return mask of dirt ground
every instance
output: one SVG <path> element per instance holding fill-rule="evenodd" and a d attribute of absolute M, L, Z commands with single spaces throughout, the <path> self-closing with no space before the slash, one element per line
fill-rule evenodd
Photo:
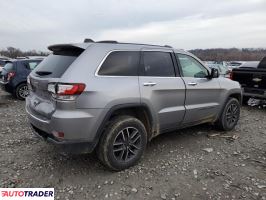
<path fill-rule="evenodd" d="M 98 162 L 94 155 L 62 155 L 52 146 L 38 139 L 33 135 L 27 120 L 24 108 L 25 102 L 16 100 L 0 90 L 0 187 L 55 187 L 56 199 L 172 199 L 266 199 L 266 109 L 246 106 L 242 108 L 241 118 L 235 130 L 227 133 L 218 132 L 209 125 L 203 125 L 161 135 L 154 139 L 148 146 L 145 154 L 138 165 L 122 172 L 110 172 Z"/>

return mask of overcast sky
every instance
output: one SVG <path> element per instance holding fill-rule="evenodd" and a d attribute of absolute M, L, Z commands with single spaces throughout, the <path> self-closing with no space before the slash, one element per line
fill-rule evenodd
<path fill-rule="evenodd" d="M 197 48 L 260 47 L 266 48 L 266 0 L 188 0 L 184 1 L 172 0 L 60 0 L 0 0 L 0 49 L 11 46 L 26 50 L 34 49 L 39 50 L 45 50 L 48 45 L 59 43 L 81 42 L 86 38 L 91 38 L 95 40 L 115 40 L 123 42 L 132 42 L 162 44 L 167 44 L 175 47 L 189 50 Z"/>

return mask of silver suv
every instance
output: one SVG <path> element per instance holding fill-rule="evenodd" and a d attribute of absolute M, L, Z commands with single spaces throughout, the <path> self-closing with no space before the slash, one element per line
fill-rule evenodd
<path fill-rule="evenodd" d="M 102 163 L 113 170 L 122 170 L 136 164 L 144 152 L 147 142 L 159 134 L 190 126 L 209 122 L 226 131 L 232 130 L 238 122 L 242 97 L 240 86 L 237 82 L 221 77 L 216 69 L 209 70 L 200 60 L 190 53 L 167 46 L 121 43 L 110 41 L 94 42 L 88 39 L 87 42 L 76 44 L 66 44 L 49 46 L 48 49 L 53 52 L 37 66 L 28 77 L 28 85 L 30 92 L 26 102 L 26 109 L 30 123 L 38 136 L 74 153 L 88 153 L 96 150 L 98 157 Z"/>

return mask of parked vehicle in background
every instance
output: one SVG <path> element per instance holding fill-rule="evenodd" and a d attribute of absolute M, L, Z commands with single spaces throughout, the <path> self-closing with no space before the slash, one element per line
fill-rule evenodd
<path fill-rule="evenodd" d="M 260 62 L 261 61 L 248 61 L 244 63 L 239 66 L 239 68 L 247 67 L 250 68 L 257 68 Z"/>
<path fill-rule="evenodd" d="M 27 77 L 30 73 L 42 60 L 43 59 L 14 59 L 16 60 L 11 60 L 7 61 L 2 70 L 0 77 L 0 84 L 4 90 L 10 93 L 15 97 L 21 100 L 25 100 L 28 94 Z"/>
<path fill-rule="evenodd" d="M 1 59 L 0 57 L 0 75 L 4 66 L 8 60 L 6 59 Z"/>
<path fill-rule="evenodd" d="M 237 68 L 241 66 L 241 65 L 245 63 L 244 61 L 230 61 L 232 62 L 228 62 L 227 65 L 228 69 L 231 70 L 235 68 Z"/>
<path fill-rule="evenodd" d="M 240 67 L 232 70 L 231 79 L 239 82 L 242 88 L 244 99 L 243 97 L 243 102 L 245 102 L 251 97 L 257 98 L 266 99 L 266 57 L 264 57 L 259 63 L 256 67 L 256 63 L 251 64 L 250 66 L 248 65 L 243 65 Z"/>
<path fill-rule="evenodd" d="M 228 78 L 230 77 L 230 71 L 228 67 L 226 67 L 228 66 L 224 64 L 224 62 L 207 61 L 206 61 L 205 64 L 208 67 L 212 69 L 213 68 L 218 70 L 221 76 Z"/>
<path fill-rule="evenodd" d="M 95 149 L 101 162 L 112 170 L 122 170 L 136 164 L 144 152 L 147 142 L 159 134 L 190 126 L 209 122 L 215 124 L 218 128 L 228 131 L 232 130 L 237 124 L 240 112 L 241 93 L 240 84 L 229 79 L 219 78 L 219 70 L 206 68 L 199 59 L 190 53 L 167 46 L 121 43 L 110 41 L 94 42 L 90 41 L 86 43 L 54 45 L 48 48 L 53 52 L 40 65 L 31 72 L 28 78 L 28 85 L 31 91 L 26 101 L 26 109 L 30 123 L 38 136 L 57 145 L 61 145 L 73 152 L 91 152 Z"/>

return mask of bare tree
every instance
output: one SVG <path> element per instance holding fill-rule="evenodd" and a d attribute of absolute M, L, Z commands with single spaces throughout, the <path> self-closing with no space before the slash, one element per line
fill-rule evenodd
<path fill-rule="evenodd" d="M 46 52 L 38 51 L 34 50 L 26 51 L 21 51 L 20 49 L 12 47 L 7 47 L 6 49 L 0 50 L 0 55 L 1 55 L 11 58 L 21 57 L 28 56 L 46 56 L 50 53 Z"/>
<path fill-rule="evenodd" d="M 216 49 L 200 49 L 190 50 L 190 52 L 194 54 L 202 60 L 206 61 L 210 60 L 211 61 L 258 61 L 262 59 L 262 58 L 266 56 L 266 49 L 258 48 L 257 49 L 253 48 L 246 48 L 240 49 L 234 48 L 226 49 L 218 48 Z"/>

